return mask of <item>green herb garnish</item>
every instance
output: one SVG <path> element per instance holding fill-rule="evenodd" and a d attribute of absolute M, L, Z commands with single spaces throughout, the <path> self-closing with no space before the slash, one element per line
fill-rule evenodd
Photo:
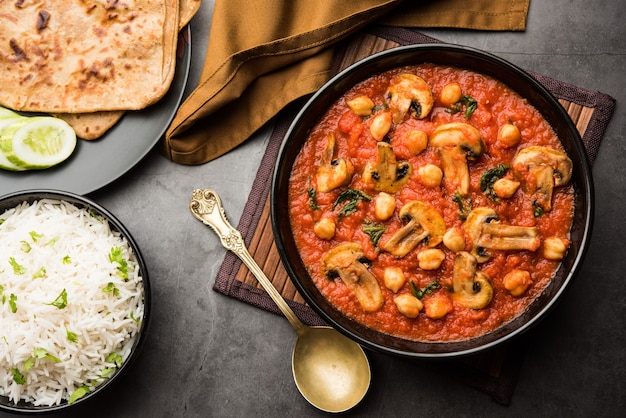
<path fill-rule="evenodd" d="M 127 261 L 123 257 L 123 252 L 121 247 L 114 247 L 110 250 L 109 259 L 111 263 L 118 263 L 117 269 L 118 271 L 118 275 L 124 279 L 128 279 L 128 265 Z"/>
<path fill-rule="evenodd" d="M 313 210 L 319 210 L 322 208 L 317 204 L 316 197 L 316 189 L 310 186 L 307 190 L 307 194 L 309 198 L 309 207 Z"/>
<path fill-rule="evenodd" d="M 39 359 L 45 359 L 58 363 L 62 361 L 58 358 L 50 354 L 46 349 L 42 348 L 35 348 L 33 351 L 33 357 Z"/>
<path fill-rule="evenodd" d="M 531 205 L 532 203 L 533 209 L 533 214 L 535 218 L 541 217 L 544 213 L 544 208 L 538 204 L 536 200 L 532 200 Z"/>
<path fill-rule="evenodd" d="M 106 287 L 103 288 L 103 292 L 108 293 L 113 293 L 113 295 L 118 296 L 119 294 L 119 290 L 115 285 L 113 282 L 109 282 Z"/>
<path fill-rule="evenodd" d="M 17 295 L 11 293 L 9 297 L 9 305 L 12 313 L 16 313 L 17 311 Z"/>
<path fill-rule="evenodd" d="M 114 363 L 117 367 L 121 367 L 123 360 L 122 356 L 119 354 L 114 352 L 110 354 L 105 358 L 105 362 L 110 363 Z"/>
<path fill-rule="evenodd" d="M 77 334 L 66 329 L 66 339 L 70 341 L 76 343 L 78 342 Z"/>
<path fill-rule="evenodd" d="M 67 256 L 64 256 L 62 260 L 62 264 L 71 264 L 71 259 L 69 255 L 65 255 Z"/>
<path fill-rule="evenodd" d="M 385 226 L 372 221 L 365 221 L 364 225 L 363 225 L 362 229 L 365 233 L 369 235 L 372 242 L 374 246 L 377 246 L 379 240 L 383 234 L 386 230 Z"/>
<path fill-rule="evenodd" d="M 57 307 L 59 309 L 64 309 L 67 305 L 67 294 L 66 289 L 63 289 L 61 293 L 59 295 L 54 301 L 50 303 L 46 303 L 46 305 L 49 305 Z"/>
<path fill-rule="evenodd" d="M 32 278 L 34 279 L 38 278 L 42 278 L 46 277 L 46 270 L 43 266 L 33 274 Z"/>
<path fill-rule="evenodd" d="M 459 112 L 464 108 L 465 110 L 465 119 L 468 119 L 472 116 L 473 112 L 477 109 L 478 103 L 475 99 L 468 95 L 463 95 L 460 100 L 447 110 L 445 111 L 451 114 L 455 114 Z"/>
<path fill-rule="evenodd" d="M 17 384 L 22 385 L 26 383 L 26 379 L 25 378 L 20 371 L 16 368 L 11 368 L 11 370 L 13 377 L 13 381 Z"/>
<path fill-rule="evenodd" d="M 343 191 L 338 197 L 332 207 L 333 211 L 340 204 L 347 201 L 347 203 L 341 208 L 339 212 L 339 216 L 347 216 L 357 211 L 358 202 L 362 200 L 371 201 L 372 198 L 364 192 L 357 189 L 350 188 Z"/>
<path fill-rule="evenodd" d="M 497 180 L 501 179 L 508 171 L 510 167 L 500 163 L 497 167 L 485 171 L 481 177 L 480 186 L 481 191 L 489 198 L 497 201 L 498 197 L 493 189 L 493 186 Z"/>
<path fill-rule="evenodd" d="M 29 243 L 26 241 L 22 241 L 24 240 L 20 241 L 20 250 L 26 253 L 30 252 L 31 251 L 31 247 Z"/>
<path fill-rule="evenodd" d="M 421 299 L 427 294 L 430 294 L 441 287 L 440 283 L 435 281 L 430 283 L 425 287 L 420 290 L 412 279 L 409 283 L 410 289 L 412 293 L 416 298 Z"/>
<path fill-rule="evenodd" d="M 68 400 L 68 404 L 71 404 L 88 394 L 90 390 L 88 386 L 81 386 L 76 389 L 70 396 Z"/>
<path fill-rule="evenodd" d="M 9 260 L 10 265 L 14 268 L 13 269 L 14 274 L 18 275 L 22 275 L 26 272 L 26 268 L 18 263 L 15 259 L 14 257 L 10 257 Z"/>
<path fill-rule="evenodd" d="M 33 242 L 37 242 L 38 240 L 39 239 L 43 237 L 43 235 L 38 233 L 35 231 L 30 231 L 29 234 L 31 237 L 33 241 Z"/>
<path fill-rule="evenodd" d="M 452 198 L 453 202 L 457 203 L 459 210 L 459 218 L 462 220 L 466 220 L 468 215 L 471 212 L 473 205 L 471 198 L 466 199 L 457 191 Z"/>

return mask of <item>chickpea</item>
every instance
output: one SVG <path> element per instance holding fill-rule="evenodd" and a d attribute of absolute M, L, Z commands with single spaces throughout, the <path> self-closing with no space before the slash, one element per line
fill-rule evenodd
<path fill-rule="evenodd" d="M 525 292 L 532 282 L 530 274 L 527 270 L 515 269 L 505 275 L 503 279 L 503 284 L 505 288 L 509 291 L 511 295 L 516 297 L 520 296 Z"/>
<path fill-rule="evenodd" d="M 418 174 L 420 178 L 421 183 L 425 186 L 431 188 L 439 187 L 443 178 L 443 173 L 441 169 L 437 166 L 433 164 L 428 164 L 423 166 L 418 169 Z"/>
<path fill-rule="evenodd" d="M 403 138 L 402 142 L 413 155 L 417 155 L 427 148 L 428 141 L 428 137 L 427 133 L 421 130 L 414 129 L 416 130 L 410 130 Z"/>
<path fill-rule="evenodd" d="M 438 269 L 441 265 L 445 258 L 445 254 L 441 249 L 432 248 L 420 251 L 417 256 L 420 268 L 424 270 L 434 270 Z"/>
<path fill-rule="evenodd" d="M 335 233 L 335 229 L 336 227 L 335 223 L 332 219 L 328 218 L 323 218 L 314 225 L 314 233 L 321 239 L 328 240 L 332 239 Z"/>
<path fill-rule="evenodd" d="M 396 293 L 404 286 L 406 279 L 404 273 L 401 268 L 397 267 L 385 267 L 383 278 L 385 286 L 390 290 Z"/>
<path fill-rule="evenodd" d="M 396 203 L 395 198 L 391 195 L 384 192 L 380 192 L 375 199 L 374 205 L 375 217 L 379 220 L 383 221 L 388 219 L 392 216 L 394 212 L 396 207 Z"/>
<path fill-rule="evenodd" d="M 411 294 L 405 293 L 394 298 L 394 302 L 399 312 L 408 317 L 409 318 L 416 318 L 419 314 L 423 307 L 422 302 L 417 298 Z"/>
<path fill-rule="evenodd" d="M 497 196 L 501 198 L 508 198 L 512 197 L 520 186 L 520 182 L 519 182 L 505 178 L 499 178 L 493 185 L 493 189 Z"/>
<path fill-rule="evenodd" d="M 386 111 L 377 114 L 373 118 L 370 127 L 370 132 L 373 138 L 377 141 L 381 141 L 387 134 L 391 128 L 392 120 L 391 112 Z"/>
<path fill-rule="evenodd" d="M 370 116 L 375 105 L 373 101 L 367 96 L 362 95 L 354 98 L 348 101 L 347 102 L 348 107 L 356 114 L 360 116 Z"/>
<path fill-rule="evenodd" d="M 555 260 L 561 260 L 565 255 L 568 246 L 566 242 L 561 239 L 557 237 L 553 237 L 545 239 L 544 243 L 544 247 L 543 254 L 546 259 Z"/>
<path fill-rule="evenodd" d="M 462 92 L 460 84 L 457 82 L 451 82 L 453 83 L 446 84 L 443 88 L 440 94 L 440 101 L 446 106 L 451 106 L 460 101 L 462 96 Z"/>
<path fill-rule="evenodd" d="M 455 252 L 464 251 L 466 243 L 464 234 L 460 229 L 456 227 L 452 227 L 445 232 L 443 239 L 443 244 L 451 251 Z"/>
<path fill-rule="evenodd" d="M 447 296 L 437 293 L 430 298 L 425 299 L 423 303 L 426 316 L 432 319 L 439 319 L 444 317 L 447 313 L 451 312 L 453 308 L 452 302 Z"/>
<path fill-rule="evenodd" d="M 520 142 L 521 138 L 521 133 L 518 127 L 510 123 L 506 123 L 500 127 L 497 138 L 501 143 L 507 147 L 514 147 Z"/>

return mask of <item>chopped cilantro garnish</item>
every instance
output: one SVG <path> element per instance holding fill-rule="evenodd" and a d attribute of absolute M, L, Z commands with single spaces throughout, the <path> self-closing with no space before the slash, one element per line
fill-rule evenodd
<path fill-rule="evenodd" d="M 544 208 L 537 203 L 536 200 L 532 200 L 531 205 L 532 203 L 533 209 L 533 216 L 537 218 L 542 216 L 544 212 Z"/>
<path fill-rule="evenodd" d="M 430 283 L 425 287 L 420 290 L 412 279 L 409 283 L 410 289 L 412 293 L 416 298 L 421 299 L 427 294 L 433 293 L 433 291 L 440 288 L 441 286 L 438 281 L 434 281 Z"/>
<path fill-rule="evenodd" d="M 456 103 L 450 108 L 445 111 L 451 114 L 455 114 L 459 112 L 465 107 L 465 119 L 469 119 L 477 108 L 478 103 L 475 99 L 468 95 L 463 95 L 460 100 Z"/>
<path fill-rule="evenodd" d="M 135 323 L 139 324 L 141 320 L 135 316 L 134 310 L 130 312 L 130 317 Z"/>
<path fill-rule="evenodd" d="M 90 390 L 88 386 L 81 386 L 76 389 L 70 396 L 68 400 L 68 404 L 71 404 L 88 394 Z"/>
<path fill-rule="evenodd" d="M 110 363 L 114 363 L 117 367 L 121 367 L 123 360 L 122 356 L 119 354 L 114 352 L 110 354 L 105 358 L 105 362 Z"/>
<path fill-rule="evenodd" d="M 15 368 L 11 368 L 11 370 L 13 377 L 13 381 L 17 384 L 22 385 L 26 383 L 26 379 L 25 378 L 19 370 L 20 369 Z"/>
<path fill-rule="evenodd" d="M 39 359 L 44 359 L 44 358 L 54 362 L 58 363 L 62 361 L 58 358 L 50 354 L 46 349 L 42 348 L 35 348 L 33 351 L 33 357 Z"/>
<path fill-rule="evenodd" d="M 59 238 L 58 236 L 56 237 L 54 237 L 48 241 L 45 245 L 46 246 L 52 246 L 56 243 Z"/>
<path fill-rule="evenodd" d="M 76 343 L 78 342 L 77 335 L 76 333 L 70 331 L 66 329 L 66 339 L 70 341 Z"/>
<path fill-rule="evenodd" d="M 118 275 L 124 279 L 128 279 L 128 265 L 127 261 L 123 257 L 123 252 L 121 247 L 112 247 L 109 255 L 109 259 L 111 263 L 118 263 L 117 269 L 118 271 Z"/>
<path fill-rule="evenodd" d="M 23 367 L 23 371 L 25 372 L 29 370 L 33 367 L 35 363 L 35 359 L 34 357 L 30 357 L 24 362 Z"/>
<path fill-rule="evenodd" d="M 71 259 L 69 255 L 67 255 L 63 257 L 62 263 L 65 264 L 71 264 Z"/>
<path fill-rule="evenodd" d="M 59 295 L 54 301 L 50 303 L 46 303 L 46 305 L 51 305 L 56 307 L 59 309 L 64 309 L 67 305 L 67 294 L 66 289 L 63 289 L 61 293 Z"/>
<path fill-rule="evenodd" d="M 457 191 L 452 198 L 453 202 L 457 203 L 459 210 L 459 217 L 461 220 L 465 220 L 472 209 L 473 205 L 471 198 L 466 199 Z"/>
<path fill-rule="evenodd" d="M 26 272 L 26 268 L 18 263 L 15 259 L 14 257 L 9 257 L 9 262 L 13 268 L 14 274 L 18 275 L 22 275 Z"/>
<path fill-rule="evenodd" d="M 307 194 L 309 198 L 309 207 L 313 210 L 317 210 L 321 209 L 319 205 L 317 205 L 316 198 L 316 189 L 310 186 L 307 190 Z"/>
<path fill-rule="evenodd" d="M 46 270 L 43 266 L 33 274 L 32 279 L 48 277 L 46 275 Z"/>
<path fill-rule="evenodd" d="M 376 223 L 372 221 L 365 221 L 364 225 L 363 225 L 362 229 L 365 233 L 369 235 L 372 242 L 374 246 L 377 246 L 379 240 L 387 228 L 383 225 Z"/>
<path fill-rule="evenodd" d="M 11 293 L 9 297 L 9 304 L 12 313 L 16 313 L 17 311 L 17 295 Z"/>
<path fill-rule="evenodd" d="M 503 164 L 499 164 L 498 166 L 488 170 L 484 172 L 481 177 L 480 186 L 481 191 L 489 198 L 496 201 L 498 197 L 493 189 L 494 183 L 505 175 L 510 168 L 511 167 Z"/>
<path fill-rule="evenodd" d="M 364 192 L 357 189 L 349 188 L 340 193 L 340 194 L 333 205 L 332 210 L 333 210 L 340 204 L 346 201 L 348 202 L 341 208 L 339 212 L 339 216 L 347 216 L 357 211 L 358 202 L 362 200 L 371 201 L 372 198 Z"/>
<path fill-rule="evenodd" d="M 24 240 L 20 241 L 20 250 L 26 253 L 30 252 L 31 251 L 31 247 L 29 243 L 26 241 L 22 241 Z"/>
<path fill-rule="evenodd" d="M 43 237 L 43 235 L 38 233 L 35 231 L 30 231 L 29 234 L 31 237 L 33 241 L 33 242 L 37 242 L 38 240 L 39 239 Z"/>
<path fill-rule="evenodd" d="M 113 282 L 109 282 L 103 289 L 103 292 L 107 293 L 111 293 L 116 296 L 120 295 L 119 294 L 119 289 L 117 288 Z"/>

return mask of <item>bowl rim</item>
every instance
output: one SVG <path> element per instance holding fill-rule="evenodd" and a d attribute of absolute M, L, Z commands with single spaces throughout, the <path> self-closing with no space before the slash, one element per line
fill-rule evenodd
<path fill-rule="evenodd" d="M 61 411 L 89 401 L 102 393 L 117 380 L 126 373 L 139 355 L 145 343 L 150 325 L 151 302 L 152 300 L 150 278 L 145 260 L 134 237 L 122 222 L 111 212 L 103 206 L 88 197 L 67 191 L 52 189 L 29 189 L 10 193 L 0 196 L 0 214 L 22 202 L 26 201 L 30 203 L 44 199 L 63 200 L 82 208 L 95 211 L 106 218 L 111 228 L 124 236 L 133 251 L 141 272 L 144 297 L 144 310 L 139 331 L 126 361 L 117 369 L 111 377 L 105 380 L 85 396 L 70 404 L 65 400 L 58 405 L 44 406 L 35 406 L 22 400 L 16 404 L 9 401 L 7 396 L 0 396 L 0 411 L 16 414 L 44 414 Z"/>
<path fill-rule="evenodd" d="M 527 72 L 516 65 L 493 54 L 471 47 L 445 43 L 408 45 L 391 48 L 371 55 L 347 67 L 332 77 L 302 105 L 287 130 L 279 150 L 272 178 L 270 202 L 270 216 L 274 238 L 281 261 L 299 293 L 317 314 L 330 325 L 365 347 L 376 351 L 404 357 L 421 358 L 439 358 L 463 356 L 488 349 L 519 336 L 534 326 L 554 307 L 579 271 L 590 241 L 594 214 L 594 191 L 591 170 L 581 137 L 570 117 L 552 93 Z M 557 134 L 578 168 L 575 211 L 572 230 L 578 216 L 582 223 L 579 233 L 580 243 L 573 257 L 569 257 L 569 268 L 562 279 L 561 283 L 545 305 L 536 311 L 529 320 L 501 335 L 496 335 L 506 324 L 486 334 L 491 337 L 483 344 L 463 348 L 469 342 L 483 337 L 455 342 L 409 342 L 427 349 L 417 352 L 388 346 L 371 341 L 344 326 L 318 304 L 315 296 L 319 297 L 321 293 L 314 295 L 301 283 L 300 276 L 303 272 L 303 265 L 298 255 L 298 269 L 289 261 L 289 254 L 296 245 L 282 229 L 288 216 L 281 204 L 285 205 L 288 200 L 288 179 L 292 164 L 305 139 L 293 139 L 300 129 L 306 114 L 313 111 L 316 103 L 326 94 L 333 96 L 327 102 L 332 103 L 353 85 L 367 77 L 369 67 L 369 75 L 404 66 L 427 62 L 441 63 L 431 59 L 407 63 L 401 62 L 402 56 L 427 56 L 432 53 L 462 57 L 473 60 L 469 67 L 465 61 L 454 64 L 443 64 L 468 69 L 485 74 L 502 82 L 517 92 L 517 88 L 510 86 L 511 80 L 504 80 L 498 76 L 471 68 L 478 62 L 506 70 L 507 74 L 514 76 L 516 83 L 524 82 L 537 97 L 526 98 L 535 108 L 538 100 L 545 101 L 553 113 L 548 117 L 540 111 L 556 132 L 554 121 L 559 119 L 561 129 Z M 320 120 L 326 109 L 313 122 L 305 124 L 310 129 Z M 573 140 L 565 144 L 562 136 L 564 132 Z M 381 61 L 386 63 L 383 69 L 373 70 Z M 388 62 L 398 57 L 398 62 L 393 65 Z M 357 78 L 358 72 L 366 73 L 365 77 Z M 357 329 L 364 327 L 352 320 Z M 514 322 L 524 314 L 522 313 L 508 323 Z M 341 312 L 334 310 L 335 314 L 345 317 Z M 357 77 L 353 82 L 348 82 L 352 77 Z M 581 200 L 583 208 L 577 205 Z M 531 305 L 537 303 L 538 296 Z"/>

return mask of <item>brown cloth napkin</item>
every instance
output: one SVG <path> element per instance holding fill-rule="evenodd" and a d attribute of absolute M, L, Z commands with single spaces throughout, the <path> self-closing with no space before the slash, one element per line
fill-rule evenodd
<path fill-rule="evenodd" d="M 243 142 L 288 104 L 298 98 L 313 92 L 329 79 L 334 44 L 371 22 L 376 21 L 389 25 L 415 27 L 450 27 L 487 30 L 502 30 L 521 31 L 525 29 L 529 0 L 414 0 L 410 1 L 390 0 L 364 0 L 356 1 L 334 0 L 315 1 L 307 0 L 291 0 L 287 2 L 276 0 L 217 0 L 214 5 L 213 18 L 204 67 L 197 87 L 181 106 L 160 145 L 162 153 L 174 161 L 183 164 L 202 164 L 220 156 Z"/>

